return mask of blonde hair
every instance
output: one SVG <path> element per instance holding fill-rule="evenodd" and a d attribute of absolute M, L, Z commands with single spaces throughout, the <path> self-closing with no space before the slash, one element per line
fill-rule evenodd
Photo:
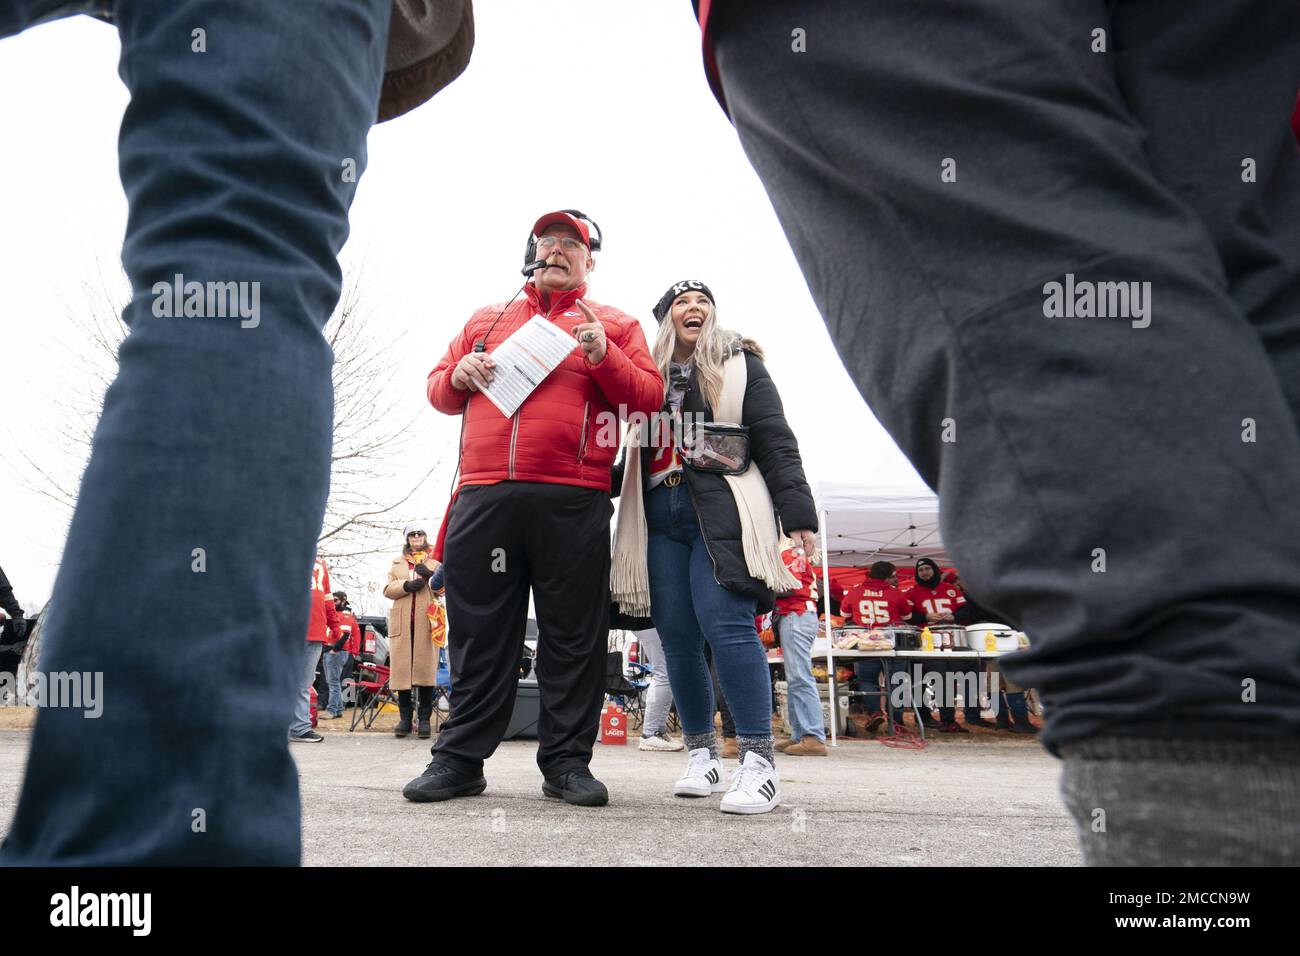
<path fill-rule="evenodd" d="M 717 322 L 717 309 L 712 301 L 707 299 L 708 313 L 703 324 L 692 359 L 697 370 L 701 387 L 708 407 L 715 411 L 720 402 L 723 385 L 723 365 L 732 353 L 733 345 L 743 339 L 739 333 L 720 328 Z M 665 384 L 665 397 L 669 383 L 669 365 L 673 358 L 677 339 L 676 330 L 670 308 L 662 321 L 652 352 Z"/>

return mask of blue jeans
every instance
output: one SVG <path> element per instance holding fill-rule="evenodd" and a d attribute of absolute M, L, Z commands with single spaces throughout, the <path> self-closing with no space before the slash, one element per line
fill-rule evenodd
<path fill-rule="evenodd" d="M 302 654 L 300 669 L 300 688 L 295 704 L 293 719 L 289 726 L 289 736 L 300 736 L 312 730 L 310 715 L 310 701 L 311 689 L 315 682 L 318 668 L 321 661 L 323 644 L 319 642 L 306 641 Z"/>
<path fill-rule="evenodd" d="M 818 619 L 815 612 L 807 611 L 799 614 L 789 614 L 776 617 L 787 683 L 788 710 L 792 731 L 791 738 L 797 740 L 810 735 L 824 742 L 825 734 L 821 701 L 816 682 L 812 674 L 812 646 L 818 630 Z"/>
<path fill-rule="evenodd" d="M 365 169 L 367 133 L 376 117 L 391 0 L 329 0 L 273 4 L 260 0 L 117 0 L 114 9 L 122 47 L 119 71 L 130 95 L 119 138 L 120 170 L 129 210 L 122 260 L 134 293 L 122 316 L 130 331 L 120 351 L 118 376 L 106 394 L 58 577 L 46 612 L 43 670 L 103 672 L 104 716 L 87 721 L 71 710 L 43 709 L 36 720 L 23 788 L 0 863 L 30 865 L 298 864 L 301 850 L 298 781 L 286 736 L 301 683 L 310 598 L 308 583 L 328 490 L 332 429 L 331 350 L 320 332 L 341 294 L 339 262 L 356 184 L 341 177 L 346 159 Z M 254 316 L 167 318 L 156 313 L 168 298 L 154 288 L 180 274 L 187 283 L 244 283 Z M 18 32 L 63 3 L 0 0 L 0 36 Z M 206 30 L 207 53 L 191 52 L 191 30 Z"/>
<path fill-rule="evenodd" d="M 338 717 L 342 714 L 344 703 L 342 684 L 342 675 L 346 668 L 351 655 L 346 651 L 326 650 L 322 658 L 323 668 L 329 688 L 329 711 Z"/>
<path fill-rule="evenodd" d="M 344 650 L 325 650 L 325 678 L 329 683 L 329 707 L 330 713 L 337 717 L 343 713 L 343 675 L 352 656 Z"/>
<path fill-rule="evenodd" d="M 712 650 L 719 681 L 734 719 L 737 736 L 771 736 L 771 683 L 767 660 L 755 627 L 755 600 L 728 590 L 717 584 L 688 489 L 684 483 L 672 488 L 660 484 L 645 496 L 648 537 L 648 564 L 652 619 L 659 634 L 668 666 L 669 679 L 685 735 L 713 734 L 714 699 L 709 672 L 703 652 L 706 639 Z"/>

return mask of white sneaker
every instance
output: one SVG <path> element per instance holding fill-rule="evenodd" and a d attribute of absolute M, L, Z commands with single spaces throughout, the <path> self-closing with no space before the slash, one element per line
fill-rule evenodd
<path fill-rule="evenodd" d="M 682 741 L 670 739 L 664 731 L 657 734 L 642 736 L 638 747 L 639 751 L 680 751 L 686 748 Z"/>
<path fill-rule="evenodd" d="M 756 814 L 769 812 L 780 804 L 779 777 L 773 765 L 754 751 L 748 751 L 740 767 L 732 774 L 730 787 L 721 800 L 720 810 L 727 813 Z"/>
<path fill-rule="evenodd" d="M 687 773 L 673 785 L 674 796 L 691 797 L 706 797 L 713 793 L 718 793 L 726 790 L 726 784 L 722 782 L 722 766 L 720 761 L 711 757 L 708 747 L 689 751 Z"/>

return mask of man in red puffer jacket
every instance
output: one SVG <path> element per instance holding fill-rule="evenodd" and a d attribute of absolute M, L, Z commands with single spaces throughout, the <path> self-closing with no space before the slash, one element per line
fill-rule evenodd
<path fill-rule="evenodd" d="M 543 793 L 581 807 L 607 803 L 607 789 L 587 770 L 598 727 L 609 622 L 609 570 L 610 469 L 619 446 L 618 419 L 655 413 L 663 403 L 664 386 L 638 321 L 617 309 L 588 300 L 586 280 L 600 246 L 600 230 L 584 215 L 572 210 L 544 214 L 532 227 L 526 264 L 533 275 L 523 301 L 482 308 L 473 314 L 428 378 L 428 399 L 440 412 L 463 415 L 460 479 L 435 545 L 435 557 L 444 560 L 453 693 L 450 715 L 432 749 L 433 761 L 402 793 L 420 803 L 483 792 L 482 765 L 504 736 L 515 704 L 519 662 L 531 588 L 540 632 L 536 671 L 541 703 L 538 762 L 544 776 Z M 539 382 L 509 418 L 482 392 L 495 378 L 494 350 L 536 316 L 574 338 L 570 353 Z"/>

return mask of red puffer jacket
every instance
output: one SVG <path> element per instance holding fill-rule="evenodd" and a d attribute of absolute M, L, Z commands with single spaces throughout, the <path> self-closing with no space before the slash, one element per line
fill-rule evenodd
<path fill-rule="evenodd" d="M 638 320 L 616 309 L 585 298 L 586 287 L 553 294 L 548 309 L 531 283 L 526 289 L 527 299 L 510 306 L 493 328 L 485 349 L 490 352 L 537 313 L 567 331 L 587 320 L 574 303 L 580 298 L 603 324 L 608 348 L 600 364 L 590 364 L 576 344 L 573 353 L 545 378 L 509 420 L 483 394 L 454 389 L 450 378 L 458 362 L 486 335 L 501 305 L 484 307 L 473 314 L 428 378 L 428 397 L 433 407 L 447 414 L 464 413 L 460 486 L 509 480 L 555 483 L 610 490 L 610 470 L 620 445 L 616 415 L 653 414 L 663 405 L 664 386 Z"/>

